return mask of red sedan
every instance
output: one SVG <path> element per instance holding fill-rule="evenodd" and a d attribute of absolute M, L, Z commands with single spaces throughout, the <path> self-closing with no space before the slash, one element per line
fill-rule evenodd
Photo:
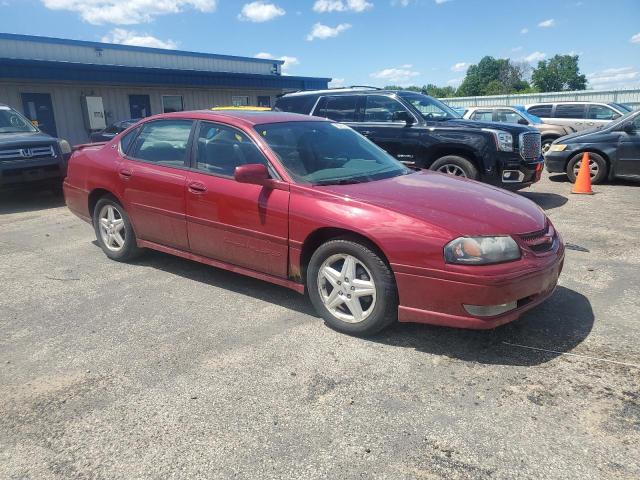
<path fill-rule="evenodd" d="M 342 124 L 306 116 L 274 112 L 199 112 L 158 115 L 137 124 L 105 144 L 82 146 L 72 156 L 64 186 L 66 202 L 71 211 L 94 226 L 98 241 L 108 258 L 127 262 L 147 247 L 282 285 L 303 294 L 306 289 L 318 312 L 332 328 L 355 335 L 373 334 L 396 320 L 479 329 L 492 328 L 513 320 L 552 294 L 563 264 L 565 246 L 541 208 L 521 196 L 475 182 L 428 171 L 416 172 L 405 167 L 374 144 Z"/>

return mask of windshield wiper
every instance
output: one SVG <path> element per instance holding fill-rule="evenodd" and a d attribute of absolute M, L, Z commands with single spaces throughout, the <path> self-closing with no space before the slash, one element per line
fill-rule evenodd
<path fill-rule="evenodd" d="M 314 183 L 315 186 L 332 185 L 345 185 L 363 183 L 365 182 L 365 180 L 359 179 L 338 179 L 334 180 L 327 180 Z"/>

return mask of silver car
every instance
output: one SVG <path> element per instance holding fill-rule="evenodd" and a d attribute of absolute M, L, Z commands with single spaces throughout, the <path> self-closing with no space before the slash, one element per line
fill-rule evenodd
<path fill-rule="evenodd" d="M 542 119 L 544 123 L 549 123 L 557 125 L 570 126 L 578 131 L 595 128 L 601 128 L 634 109 L 626 105 L 617 103 L 582 102 L 574 101 L 567 101 L 565 102 L 544 102 L 526 105 L 525 108 L 528 112 Z"/>

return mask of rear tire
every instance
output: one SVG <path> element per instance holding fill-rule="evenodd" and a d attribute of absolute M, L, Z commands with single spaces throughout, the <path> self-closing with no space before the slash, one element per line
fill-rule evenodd
<path fill-rule="evenodd" d="M 460 177 L 476 180 L 480 177 L 477 169 L 474 164 L 465 158 L 455 155 L 447 155 L 436 160 L 430 167 L 430 170 L 436 171 Z"/>
<path fill-rule="evenodd" d="M 345 239 L 331 240 L 320 246 L 312 255 L 307 271 L 307 288 L 312 304 L 328 326 L 338 331 L 355 336 L 367 336 L 375 334 L 397 320 L 398 299 L 394 276 L 387 264 L 371 249 L 363 244 Z"/>
<path fill-rule="evenodd" d="M 99 199 L 94 209 L 93 216 L 93 223 L 98 243 L 108 258 L 113 260 L 123 262 L 128 262 L 141 254 L 142 250 L 137 245 L 137 240 L 134 231 L 127 213 L 120 203 L 113 197 L 109 195 Z"/>
<path fill-rule="evenodd" d="M 591 152 L 587 152 L 589 155 L 591 175 L 591 184 L 597 184 L 601 183 L 606 179 L 608 171 L 607 161 L 601 155 Z M 581 164 L 582 158 L 584 152 L 582 152 L 573 156 L 567 164 L 566 171 L 568 177 L 571 183 L 575 183 L 578 171 Z"/>

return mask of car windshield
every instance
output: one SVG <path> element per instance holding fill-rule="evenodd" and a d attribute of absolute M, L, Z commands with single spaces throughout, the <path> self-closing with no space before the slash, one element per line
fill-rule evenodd
<path fill-rule="evenodd" d="M 640 111 L 632 111 L 630 112 L 625 114 L 617 119 L 606 125 L 607 130 L 615 130 L 618 126 L 627 122 L 630 118 L 634 117 L 639 114 L 640 114 Z"/>
<path fill-rule="evenodd" d="M 622 112 L 632 112 L 633 110 L 633 108 L 628 105 L 624 104 L 616 103 L 611 103 L 610 105 L 615 107 L 619 109 Z"/>
<path fill-rule="evenodd" d="M 255 129 L 278 157 L 285 168 L 296 182 L 320 185 L 361 183 L 388 178 L 411 173 L 409 169 L 389 155 L 383 150 L 345 125 L 331 122 L 303 121 L 255 125 Z"/>
<path fill-rule="evenodd" d="M 427 120 L 445 120 L 461 118 L 462 115 L 457 112 L 450 107 L 440 101 L 425 95 L 414 93 L 405 93 L 403 92 L 399 94 L 401 98 L 408 102 Z"/>
<path fill-rule="evenodd" d="M 515 107 L 521 115 L 527 119 L 530 123 L 535 124 L 540 124 L 544 123 L 539 117 L 530 113 L 526 111 L 524 107 L 520 106 L 516 107 Z"/>
<path fill-rule="evenodd" d="M 31 123 L 29 120 L 11 108 L 4 106 L 0 106 L 0 133 L 11 133 L 34 132 L 38 131 Z"/>

